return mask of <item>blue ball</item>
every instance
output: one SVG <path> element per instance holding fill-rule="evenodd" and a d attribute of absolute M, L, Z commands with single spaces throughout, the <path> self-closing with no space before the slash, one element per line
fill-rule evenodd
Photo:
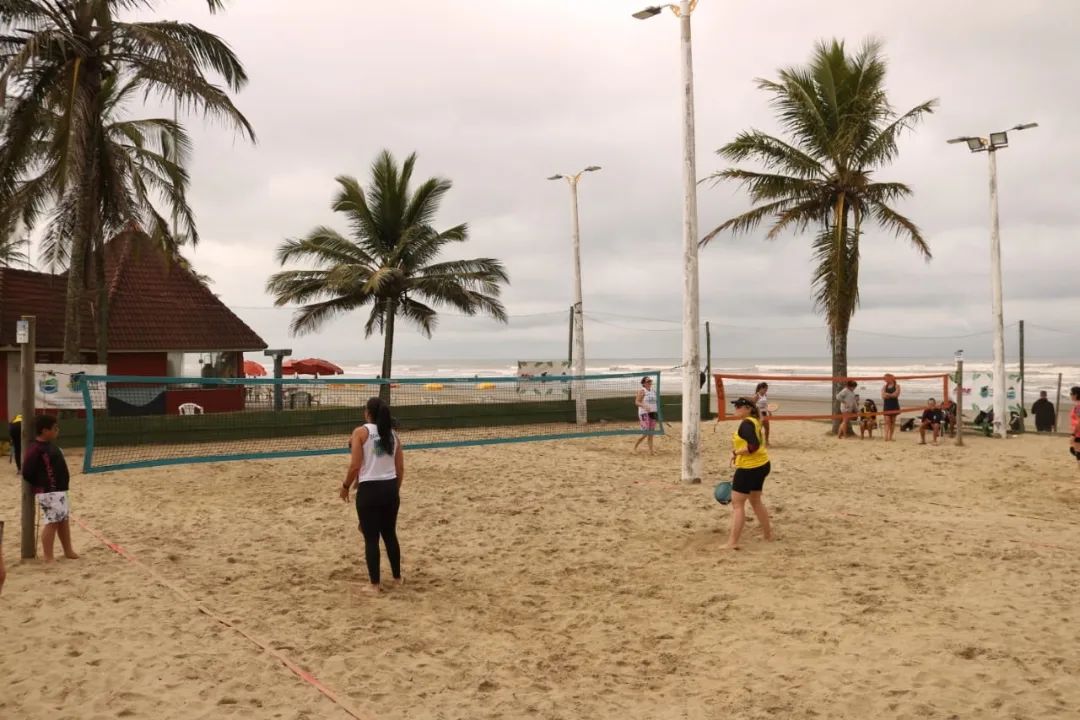
<path fill-rule="evenodd" d="M 732 483 L 727 480 L 716 485 L 714 489 L 714 497 L 719 504 L 726 505 L 731 503 Z"/>

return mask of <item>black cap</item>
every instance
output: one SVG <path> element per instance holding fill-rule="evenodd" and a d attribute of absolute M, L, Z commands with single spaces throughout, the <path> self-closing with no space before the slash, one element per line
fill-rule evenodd
<path fill-rule="evenodd" d="M 754 403 L 749 399 L 741 397 L 732 401 L 732 405 L 737 408 L 738 407 L 754 407 Z"/>

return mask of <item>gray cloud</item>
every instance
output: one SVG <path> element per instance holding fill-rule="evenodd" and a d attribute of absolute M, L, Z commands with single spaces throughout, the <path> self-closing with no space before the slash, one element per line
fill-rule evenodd
<path fill-rule="evenodd" d="M 253 82 L 237 100 L 260 134 L 259 147 L 247 147 L 227 131 L 195 121 L 194 198 L 205 243 L 193 254 L 200 269 L 215 278 L 215 289 L 271 342 L 348 360 L 377 361 L 382 342 L 360 338 L 363 315 L 335 322 L 317 336 L 288 338 L 288 311 L 272 309 L 263 289 L 277 242 L 325 222 L 345 228 L 328 209 L 336 174 L 364 175 L 378 149 L 420 153 L 419 173 L 451 177 L 455 184 L 439 219 L 444 226 L 469 221 L 473 237 L 460 253 L 504 258 L 513 278 L 505 299 L 513 321 L 505 328 L 487 320 L 445 317 L 433 341 L 402 332 L 397 353 L 399 358 L 559 356 L 566 351 L 566 309 L 570 302 L 569 206 L 565 184 L 543 178 L 595 163 L 605 168 L 581 182 L 581 202 L 588 345 L 593 357 L 678 356 L 679 326 L 600 314 L 679 320 L 681 202 L 677 25 L 669 15 L 642 23 L 629 18 L 642 0 L 528 0 L 480 3 L 259 0 L 233 3 L 226 14 L 210 17 L 199 0 L 163 5 L 171 15 L 194 20 L 227 38 L 247 64 Z M 752 80 L 808 58 L 815 40 L 839 35 L 855 45 L 871 35 L 884 39 L 890 60 L 890 94 L 899 109 L 939 96 L 942 107 L 923 128 L 903 141 L 901 158 L 882 176 L 910 183 L 916 196 L 900 208 L 922 225 L 936 256 L 928 265 L 900 241 L 872 229 L 866 235 L 862 265 L 862 306 L 853 324 L 852 354 L 950 354 L 961 338 L 933 342 L 876 335 L 964 335 L 990 327 L 986 158 L 943 143 L 946 138 L 1038 120 L 1041 128 L 1014 136 L 1013 147 L 999 154 L 1008 323 L 1023 317 L 1048 327 L 1071 329 L 1076 303 L 1073 251 L 1080 227 L 1078 206 L 1080 142 L 1072 132 L 1077 111 L 1075 42 L 1080 5 L 1062 2 L 957 1 L 898 5 L 880 0 L 852 5 L 776 0 L 747 4 L 702 0 L 694 19 L 699 165 L 702 178 L 722 167 L 713 150 L 747 126 L 777 132 L 764 96 Z M 789 237 L 765 243 L 760 233 L 744 238 L 721 237 L 701 255 L 702 317 L 718 325 L 716 356 L 827 355 L 821 321 L 812 311 L 808 238 Z M 734 188 L 700 187 L 702 232 L 749 205 Z M 1045 332 L 1031 336 L 1046 356 L 1077 355 L 1077 337 Z M 989 337 L 966 339 L 973 354 L 989 354 Z M 744 324 L 801 330 L 743 331 Z"/>

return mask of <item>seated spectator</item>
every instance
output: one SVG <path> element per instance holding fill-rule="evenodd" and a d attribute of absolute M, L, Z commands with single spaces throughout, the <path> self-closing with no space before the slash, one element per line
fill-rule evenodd
<path fill-rule="evenodd" d="M 957 414 L 958 406 L 950 398 L 945 398 L 941 404 L 940 408 L 943 414 L 943 430 L 948 432 L 951 437 L 955 435 L 958 419 Z"/>
<path fill-rule="evenodd" d="M 871 399 L 866 399 L 862 405 L 862 411 L 860 417 L 860 437 L 864 437 L 868 435 L 872 440 L 873 436 L 873 432 L 877 427 L 877 407 L 875 402 Z"/>
<path fill-rule="evenodd" d="M 938 439 L 941 433 L 941 427 L 944 420 L 944 414 L 940 408 L 938 408 L 934 398 L 929 398 L 926 409 L 922 413 L 919 431 L 920 435 L 920 444 L 926 445 L 926 433 L 928 429 L 932 431 L 932 444 L 938 445 Z"/>

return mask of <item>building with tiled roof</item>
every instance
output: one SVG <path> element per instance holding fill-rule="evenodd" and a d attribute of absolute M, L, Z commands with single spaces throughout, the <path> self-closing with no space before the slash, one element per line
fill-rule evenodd
<path fill-rule="evenodd" d="M 88 289 L 82 309 L 81 333 L 82 361 L 89 364 L 106 364 L 110 375 L 182 376 L 183 354 L 216 354 L 224 357 L 223 367 L 240 370 L 244 352 L 264 350 L 268 345 L 218 298 L 194 273 L 138 232 L 125 232 L 107 243 L 105 267 L 109 301 L 108 356 L 106 363 L 96 363 L 96 292 Z M 0 267 L 0 398 L 5 398 L 9 417 L 18 410 L 19 347 L 16 343 L 16 321 L 23 315 L 35 315 L 37 363 L 59 363 L 62 359 L 67 274 L 57 275 Z"/>

